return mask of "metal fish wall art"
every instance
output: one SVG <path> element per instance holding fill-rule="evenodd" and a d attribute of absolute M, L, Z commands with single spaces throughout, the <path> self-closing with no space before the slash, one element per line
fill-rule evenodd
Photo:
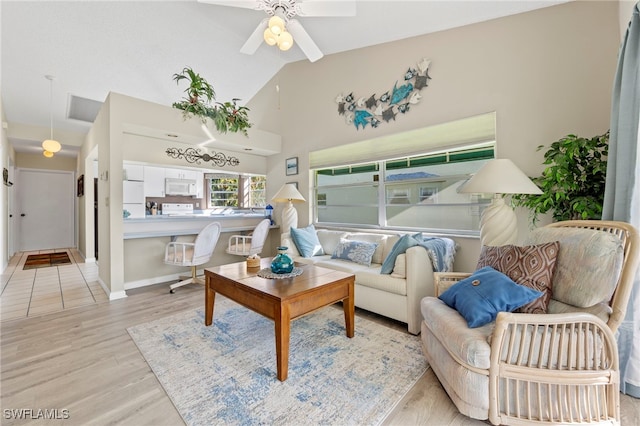
<path fill-rule="evenodd" d="M 409 67 L 402 77 L 403 82 L 398 87 L 398 81 L 395 82 L 392 89 L 386 91 L 377 98 L 375 93 L 368 97 L 364 96 L 359 97 L 350 92 L 346 96 L 342 94 L 338 95 L 335 100 L 338 105 L 338 114 L 343 116 L 348 125 L 353 124 L 357 130 L 366 128 L 367 124 L 376 129 L 383 121 L 387 123 L 391 120 L 395 120 L 398 113 L 403 114 L 407 113 L 412 105 L 418 104 L 422 98 L 420 91 L 428 85 L 430 79 L 429 70 L 431 61 L 423 58 L 415 67 Z"/>

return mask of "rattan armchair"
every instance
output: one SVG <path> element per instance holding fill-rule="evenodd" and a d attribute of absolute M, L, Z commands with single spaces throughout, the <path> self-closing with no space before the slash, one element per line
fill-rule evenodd
<path fill-rule="evenodd" d="M 618 351 L 614 334 L 624 317 L 635 275 L 640 259 L 640 238 L 636 229 L 627 223 L 610 221 L 577 221 L 555 223 L 539 229 L 537 235 L 553 239 L 557 228 L 601 231 L 617 236 L 621 244 L 622 258 L 620 271 L 611 271 L 615 289 L 610 300 L 595 309 L 575 308 L 557 301 L 555 311 L 545 314 L 499 313 L 494 323 L 470 330 L 460 315 L 436 298 L 424 298 L 421 307 L 424 319 L 421 330 L 424 354 L 441 383 L 461 413 L 477 419 L 488 419 L 493 424 L 620 424 Z M 465 273 L 435 273 L 436 297 L 452 285 L 470 275 Z M 559 239 L 561 257 L 563 244 L 573 244 L 575 239 Z M 574 280 L 577 289 L 581 280 L 579 271 L 569 281 Z M 558 262 L 571 262 L 575 260 L 558 258 Z M 553 283 L 558 279 L 556 270 Z"/>

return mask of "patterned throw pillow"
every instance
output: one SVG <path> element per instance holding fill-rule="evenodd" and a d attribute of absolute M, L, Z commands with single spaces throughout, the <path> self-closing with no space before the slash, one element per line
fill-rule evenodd
<path fill-rule="evenodd" d="M 548 305 L 552 295 L 552 281 L 559 249 L 559 241 L 549 243 L 526 246 L 505 245 L 496 247 L 492 246 L 483 246 L 476 269 L 479 269 L 486 266 L 490 266 L 506 275 L 518 284 L 543 292 L 545 295 L 520 308 L 515 312 L 530 313 L 546 313 Z"/>
<path fill-rule="evenodd" d="M 372 257 L 378 244 L 361 241 L 349 240 L 341 238 L 339 243 L 331 257 L 333 259 L 337 259 L 346 260 L 368 266 L 370 266 Z"/>

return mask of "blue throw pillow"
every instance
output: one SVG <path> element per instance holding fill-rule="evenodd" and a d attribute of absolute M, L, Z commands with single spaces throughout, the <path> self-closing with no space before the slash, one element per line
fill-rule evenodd
<path fill-rule="evenodd" d="M 413 235 L 406 234 L 401 237 L 394 245 L 384 261 L 382 265 L 380 273 L 383 274 L 391 274 L 395 265 L 395 261 L 397 256 L 405 252 L 409 248 L 417 245 L 422 242 L 423 238 L 421 232 Z"/>
<path fill-rule="evenodd" d="M 465 319 L 470 328 L 480 327 L 493 321 L 500 311 L 511 312 L 543 295 L 543 293 L 513 282 L 509 277 L 488 266 L 475 271 L 471 276 L 460 281 L 452 286 L 438 297 L 450 307 L 457 310 Z"/>
<path fill-rule="evenodd" d="M 308 258 L 310 257 L 324 255 L 323 249 L 320 243 L 314 226 L 312 224 L 304 228 L 291 228 L 290 231 L 292 239 L 298 250 L 303 257 Z"/>
<path fill-rule="evenodd" d="M 341 238 L 331 258 L 345 260 L 365 265 L 370 267 L 372 257 L 378 245 L 377 243 L 373 243 L 354 240 L 349 240 Z"/>

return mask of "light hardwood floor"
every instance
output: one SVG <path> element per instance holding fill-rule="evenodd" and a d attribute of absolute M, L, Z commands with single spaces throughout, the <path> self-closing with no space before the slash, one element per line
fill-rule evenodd
<path fill-rule="evenodd" d="M 1 340 L 1 404 L 3 410 L 25 408 L 68 410 L 70 419 L 33 423 L 38 424 L 99 425 L 182 425 L 183 421 L 126 331 L 128 327 L 153 320 L 184 310 L 204 306 L 204 289 L 192 284 L 178 289 L 175 294 L 169 294 L 167 285 L 158 285 L 129 291 L 129 297 L 111 302 L 103 302 L 35 317 L 9 320 L 0 322 Z M 388 425 L 484 425 L 487 423 L 469 419 L 459 414 L 439 384 L 430 369 L 410 391 L 384 422 Z M 640 424 L 640 405 L 637 400 L 623 395 L 622 409 L 625 417 L 624 425 Z M 362 315 L 401 330 L 407 330 L 404 325 L 358 310 L 356 315 Z M 7 425 L 29 423 L 6 419 L 4 410 L 1 423 Z"/>

